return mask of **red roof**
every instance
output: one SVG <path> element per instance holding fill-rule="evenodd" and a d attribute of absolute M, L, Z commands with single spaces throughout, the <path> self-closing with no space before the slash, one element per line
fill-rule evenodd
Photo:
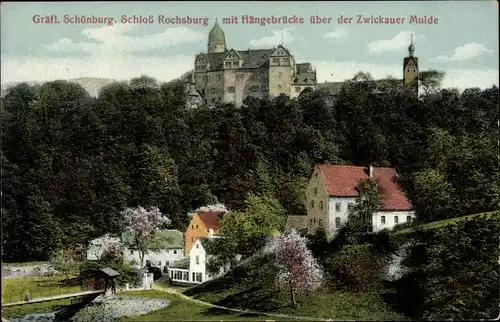
<path fill-rule="evenodd" d="M 221 215 L 225 213 L 224 211 L 210 212 L 201 212 L 199 211 L 195 214 L 197 214 L 202 222 L 203 222 L 207 229 L 212 229 L 215 231 L 219 229 L 220 218 L 220 214 Z"/>
<path fill-rule="evenodd" d="M 369 167 L 338 165 L 328 165 L 320 164 L 318 167 L 323 179 L 324 184 L 329 196 L 342 197 L 358 197 L 360 192 L 356 189 L 360 182 L 369 179 Z M 375 179 L 381 189 L 381 194 L 382 210 L 411 210 L 411 204 L 404 194 L 402 190 L 395 181 L 397 171 L 393 168 L 379 167 L 373 167 L 373 179 Z"/>

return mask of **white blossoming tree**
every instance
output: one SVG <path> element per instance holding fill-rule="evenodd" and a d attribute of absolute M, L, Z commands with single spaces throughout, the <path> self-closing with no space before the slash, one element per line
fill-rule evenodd
<path fill-rule="evenodd" d="M 123 252 L 124 248 L 119 238 L 113 237 L 109 234 L 106 234 L 99 239 L 102 249 L 100 256 L 95 255 L 100 260 L 112 260 L 110 261 L 121 260 L 123 257 Z"/>
<path fill-rule="evenodd" d="M 165 225 L 169 225 L 171 222 L 169 218 L 161 214 L 160 210 L 156 207 L 152 207 L 148 209 L 139 206 L 136 208 L 127 208 L 122 212 L 127 228 L 133 235 L 135 245 L 139 253 L 141 267 L 143 267 L 144 257 L 148 251 L 155 250 L 155 241 L 159 238 L 156 233 L 157 229 Z"/>
<path fill-rule="evenodd" d="M 307 246 L 307 238 L 300 236 L 294 229 L 290 232 L 278 237 L 273 237 L 266 245 L 264 249 L 266 253 L 270 253 L 275 255 L 276 264 L 279 271 L 278 275 L 280 286 L 289 288 L 291 301 L 294 306 L 297 305 L 295 297 L 296 291 L 313 291 L 319 287 L 323 279 L 323 272 L 310 251 Z"/>

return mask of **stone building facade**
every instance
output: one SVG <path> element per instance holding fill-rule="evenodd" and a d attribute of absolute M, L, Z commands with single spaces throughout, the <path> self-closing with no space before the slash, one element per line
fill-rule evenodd
<path fill-rule="evenodd" d="M 225 35 L 217 22 L 210 32 L 208 38 L 207 52 L 196 55 L 195 60 L 194 72 L 188 88 L 188 106 L 193 107 L 198 103 L 210 105 L 230 103 L 241 106 L 246 97 L 255 97 L 260 98 L 278 96 L 283 93 L 293 98 L 299 96 L 300 92 L 306 88 L 315 88 L 316 82 L 316 73 L 310 63 L 297 64 L 293 55 L 282 45 L 268 49 L 241 50 L 227 49 Z"/>
<path fill-rule="evenodd" d="M 325 89 L 334 96 L 340 91 L 344 82 L 333 82 L 317 83 L 316 72 L 310 63 L 296 63 L 294 56 L 282 45 L 268 49 L 259 49 L 237 50 L 227 48 L 224 32 L 216 21 L 208 36 L 207 52 L 196 55 L 193 73 L 187 83 L 187 106 L 193 108 L 202 105 L 213 106 L 219 104 L 231 103 L 241 107 L 246 97 L 266 98 L 278 96 L 283 93 L 291 98 L 298 97 L 304 89 L 309 88 L 314 90 Z M 403 79 L 398 81 L 403 85 L 411 89 L 418 96 L 418 58 L 413 56 L 415 48 L 412 41 L 408 49 L 410 54 L 404 58 L 403 69 Z"/>

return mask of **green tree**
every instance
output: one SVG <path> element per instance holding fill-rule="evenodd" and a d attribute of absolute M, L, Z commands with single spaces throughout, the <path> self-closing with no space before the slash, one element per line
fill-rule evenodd
<path fill-rule="evenodd" d="M 367 232 L 371 232 L 373 224 L 372 221 L 372 215 L 380 209 L 381 209 L 381 193 L 380 188 L 376 181 L 372 179 L 367 179 L 360 182 L 357 188 L 359 192 L 359 197 L 349 214 L 349 219 L 347 223 L 348 229 L 354 234 Z"/>

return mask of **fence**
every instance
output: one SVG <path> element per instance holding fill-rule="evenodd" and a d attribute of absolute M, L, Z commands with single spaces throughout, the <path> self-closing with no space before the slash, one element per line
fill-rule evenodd
<path fill-rule="evenodd" d="M 41 277 L 39 278 L 33 278 L 20 283 L 9 285 L 9 279 L 3 280 L 2 291 L 2 303 L 8 303 L 24 301 L 32 301 L 40 298 L 55 297 L 63 295 L 95 290 L 105 290 L 105 285 L 104 281 L 90 281 L 84 280 L 72 285 L 61 285 L 60 280 L 49 279 Z"/>

